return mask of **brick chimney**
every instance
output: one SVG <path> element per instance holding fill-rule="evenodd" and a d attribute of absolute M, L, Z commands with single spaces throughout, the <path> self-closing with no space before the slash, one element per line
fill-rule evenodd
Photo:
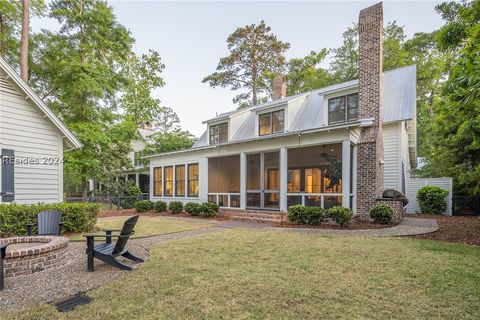
<path fill-rule="evenodd" d="M 359 36 L 358 66 L 359 82 L 359 119 L 370 119 L 374 120 L 364 122 L 373 124 L 362 127 L 357 148 L 357 213 L 367 218 L 369 209 L 375 204 L 377 198 L 381 198 L 383 191 L 383 174 L 384 170 L 383 161 L 382 116 L 381 104 L 382 90 L 382 52 L 383 30 L 383 6 L 381 2 L 360 11 L 358 28 Z"/>
<path fill-rule="evenodd" d="M 150 121 L 145 121 L 141 123 L 140 122 L 139 128 L 147 130 L 153 130 L 153 129 L 152 125 Z"/>
<path fill-rule="evenodd" d="M 275 100 L 285 98 L 287 94 L 287 89 L 286 80 L 284 75 L 278 75 L 274 78 L 272 86 L 272 100 Z"/>

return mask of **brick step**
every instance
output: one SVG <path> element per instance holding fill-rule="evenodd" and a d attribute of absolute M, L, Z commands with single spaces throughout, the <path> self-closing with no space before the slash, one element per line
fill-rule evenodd
<path fill-rule="evenodd" d="M 223 215 L 228 216 L 248 216 L 265 217 L 267 218 L 272 217 L 276 217 L 280 218 L 282 214 L 278 213 L 269 213 L 261 212 L 263 213 L 252 212 L 248 212 L 240 211 L 238 212 L 222 212 Z"/>
<path fill-rule="evenodd" d="M 236 220 L 250 221 L 263 222 L 280 222 L 285 219 L 284 214 L 277 212 L 256 211 L 252 210 L 248 210 L 244 211 L 240 210 L 221 210 L 221 214 L 231 219 Z M 283 215 L 283 220 L 282 218 Z"/>
<path fill-rule="evenodd" d="M 242 221 L 257 222 L 261 222 L 280 223 L 282 219 L 278 218 L 265 218 L 250 216 L 230 216 L 229 218 L 232 220 Z"/>

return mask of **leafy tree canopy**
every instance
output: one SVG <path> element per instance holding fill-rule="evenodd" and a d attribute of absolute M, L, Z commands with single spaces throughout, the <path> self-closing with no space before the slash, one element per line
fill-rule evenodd
<path fill-rule="evenodd" d="M 480 195 L 480 62 L 480 56 L 479 52 L 480 44 L 480 1 L 464 1 L 462 2 L 447 2 L 437 6 L 437 10 L 445 21 L 445 25 L 440 29 L 437 38 L 442 49 L 455 53 L 451 56 L 452 62 L 448 70 L 448 79 L 444 84 L 441 93 L 444 97 L 438 104 L 434 121 L 432 137 L 433 141 L 429 156 L 429 164 L 426 169 L 426 174 L 442 176 L 454 176 L 457 192 L 464 194 Z"/>
<path fill-rule="evenodd" d="M 271 30 L 262 20 L 258 25 L 254 24 L 236 29 L 227 39 L 227 43 L 230 54 L 226 57 L 221 58 L 217 67 L 217 71 L 204 78 L 202 82 L 208 82 L 211 87 L 230 87 L 233 91 L 241 90 L 245 91 L 236 96 L 233 100 L 234 103 L 248 101 L 248 105 L 256 105 L 260 99 L 261 94 L 266 95 L 270 89 L 268 74 L 275 73 L 283 73 L 286 62 L 284 54 L 291 44 L 278 40 Z"/>
<path fill-rule="evenodd" d="M 192 147 L 196 140 L 194 136 L 190 132 L 179 130 L 175 132 L 161 132 L 149 137 L 155 142 L 147 146 L 145 150 L 145 154 L 156 154 L 160 153 L 176 151 L 186 149 Z"/>

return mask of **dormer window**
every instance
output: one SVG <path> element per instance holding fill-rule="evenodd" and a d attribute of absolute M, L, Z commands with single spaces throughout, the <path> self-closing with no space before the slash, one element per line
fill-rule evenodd
<path fill-rule="evenodd" d="M 329 124 L 335 124 L 348 122 L 358 120 L 358 93 L 353 93 L 355 94 L 351 94 L 338 97 L 332 98 L 328 100 L 328 118 Z"/>
<path fill-rule="evenodd" d="M 274 133 L 280 133 L 284 132 L 284 110 L 280 110 L 276 111 L 262 114 L 259 115 L 259 136 L 268 135 Z"/>
<path fill-rule="evenodd" d="M 209 126 L 209 140 L 211 145 L 226 142 L 228 141 L 228 124 L 227 122 L 219 124 Z"/>

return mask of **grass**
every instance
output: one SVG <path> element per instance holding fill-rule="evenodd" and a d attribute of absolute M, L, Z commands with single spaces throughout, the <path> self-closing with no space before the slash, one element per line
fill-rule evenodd
<path fill-rule="evenodd" d="M 138 269 L 122 278 L 92 292 L 93 302 L 64 315 L 57 313 L 52 306 L 42 305 L 20 313 L 10 314 L 11 319 L 240 319 L 356 319 L 360 318 L 393 319 L 478 319 L 480 312 L 480 253 L 477 247 L 415 239 L 346 237 L 322 237 L 314 235 L 236 229 L 154 245 L 150 260 Z"/>
<path fill-rule="evenodd" d="M 184 221 L 167 217 L 158 217 L 140 216 L 140 217 L 135 228 L 135 235 L 131 238 L 136 238 L 156 235 L 175 232 L 191 230 L 197 229 L 210 226 L 209 224 L 191 219 L 193 221 Z M 98 232 L 93 232 L 100 234 L 103 229 L 121 229 L 125 220 L 129 217 L 119 217 L 117 218 L 109 218 L 99 219 L 96 225 Z M 70 240 L 77 241 L 84 240 L 83 234 L 71 235 Z"/>

